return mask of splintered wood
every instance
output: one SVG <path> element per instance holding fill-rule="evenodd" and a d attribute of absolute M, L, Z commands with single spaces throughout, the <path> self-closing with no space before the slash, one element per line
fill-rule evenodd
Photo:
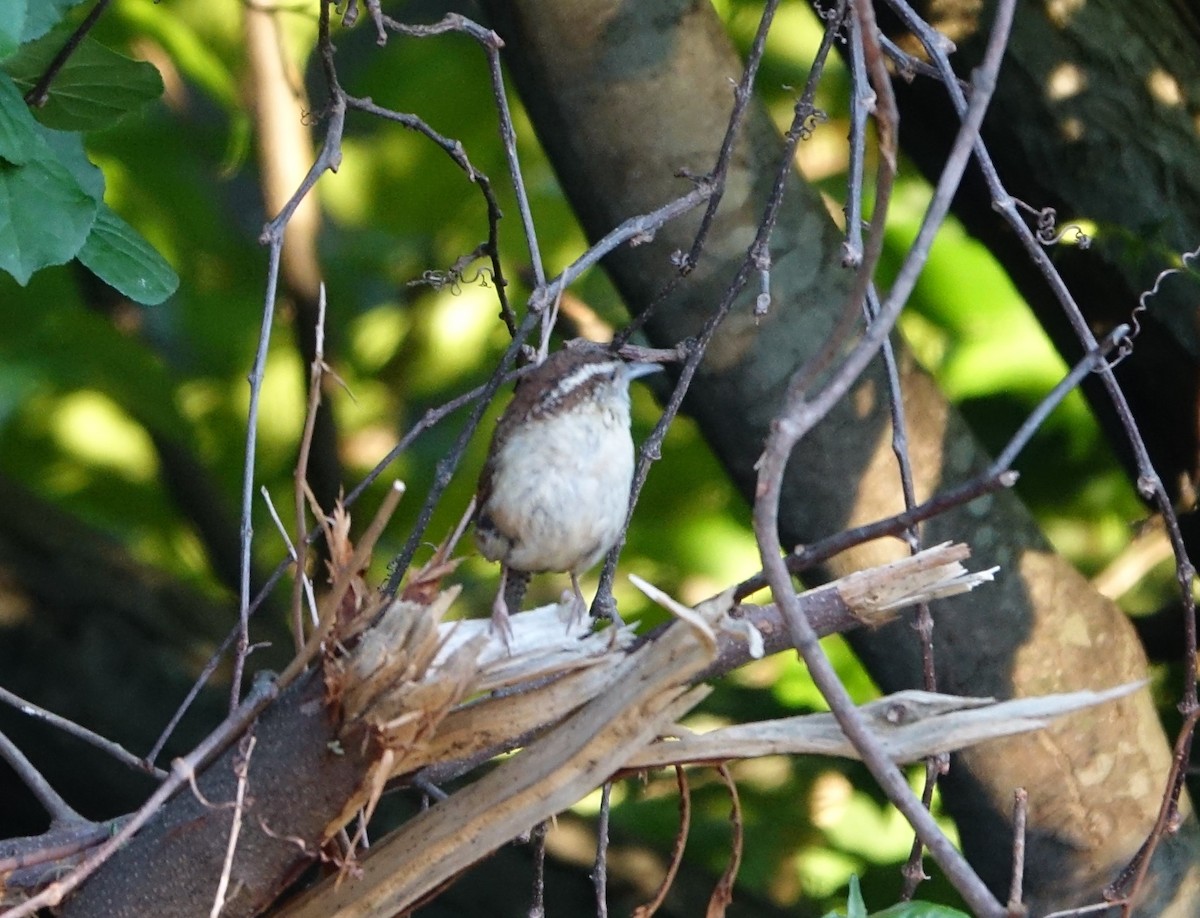
<path fill-rule="evenodd" d="M 482 621 L 443 621 L 459 590 L 429 591 L 420 601 L 396 600 L 346 647 L 336 640 L 327 645 L 325 672 L 328 703 L 341 713 L 343 741 L 373 744 L 375 765 L 341 815 L 346 822 L 361 806 L 372 808 L 387 781 L 417 774 L 431 783 L 460 775 L 502 753 L 516 751 L 478 779 L 423 812 L 379 842 L 337 882 L 322 883 L 280 913 L 291 916 L 390 915 L 406 909 L 473 862 L 568 807 L 622 771 L 785 753 L 856 756 L 829 714 L 737 725 L 696 736 L 677 722 L 708 693 L 697 680 L 725 672 L 763 653 L 763 638 L 728 591 L 689 609 L 640 580 L 637 585 L 676 616 L 672 623 L 640 638 L 628 628 L 591 633 L 589 623 L 569 624 L 569 607 L 550 606 L 514 616 L 511 649 Z M 870 703 L 863 711 L 896 761 L 910 761 L 1012 733 L 1036 729 L 1065 712 L 1107 701 L 1138 687 L 1125 685 L 1108 691 L 1004 702 L 905 692 Z M 806 614 L 838 607 L 848 626 L 885 621 L 903 607 L 969 590 L 991 579 L 995 569 L 972 574 L 961 565 L 970 553 L 965 545 L 944 544 L 908 558 L 850 576 L 799 596 Z"/>

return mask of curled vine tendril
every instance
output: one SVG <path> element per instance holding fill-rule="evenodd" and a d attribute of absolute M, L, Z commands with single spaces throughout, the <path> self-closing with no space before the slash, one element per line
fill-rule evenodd
<path fill-rule="evenodd" d="M 477 285 L 483 288 L 489 287 L 494 281 L 494 275 L 492 269 L 486 266 L 478 268 L 470 277 L 466 277 L 461 269 L 456 265 L 445 271 L 431 269 L 423 272 L 420 277 L 409 281 L 407 286 L 428 286 L 437 291 L 447 287 L 455 297 L 460 294 L 464 285 Z"/>
<path fill-rule="evenodd" d="M 1200 258 L 1200 245 L 1195 250 L 1180 253 L 1180 265 L 1162 270 L 1156 277 L 1151 287 L 1139 295 L 1137 304 L 1130 313 L 1131 332 L 1124 338 L 1118 348 L 1118 354 L 1114 361 L 1114 365 L 1126 356 L 1132 349 L 1132 342 L 1141 332 L 1141 323 L 1140 318 L 1148 309 L 1148 300 L 1158 294 L 1164 282 L 1171 276 L 1193 273 L 1197 270 L 1193 264 Z"/>
<path fill-rule="evenodd" d="M 1015 198 L 1014 202 L 1017 207 L 1036 218 L 1036 237 L 1041 245 L 1048 247 L 1060 244 L 1069 233 L 1073 233 L 1072 242 L 1082 250 L 1090 248 L 1092 240 L 1078 224 L 1069 223 L 1059 229 L 1057 222 L 1057 212 L 1055 208 L 1047 206 L 1039 210 Z"/>

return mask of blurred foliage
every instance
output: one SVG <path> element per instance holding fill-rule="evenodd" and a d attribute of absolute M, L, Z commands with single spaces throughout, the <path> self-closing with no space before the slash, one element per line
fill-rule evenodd
<path fill-rule="evenodd" d="M 163 97 L 86 136 L 88 156 L 104 170 L 107 204 L 156 246 L 183 282 L 160 308 L 123 311 L 119 322 L 97 311 L 93 289 L 68 267 L 38 272 L 25 288 L 0 275 L 0 470 L 120 538 L 139 558 L 209 591 L 219 591 L 197 539 L 160 484 L 153 433 L 193 451 L 232 507 L 238 503 L 250 369 L 264 296 L 266 254 L 256 241 L 264 221 L 248 113 L 239 3 L 234 0 L 126 0 L 110 9 L 96 31 L 96 42 L 154 64 L 166 85 Z M 427 271 L 443 271 L 487 237 L 483 198 L 440 149 L 398 125 L 351 114 L 339 172 L 321 179 L 321 268 L 329 290 L 329 357 L 345 388 L 334 391 L 347 487 L 354 485 L 423 413 L 485 380 L 507 340 L 488 275 L 453 288 L 414 284 Z M 735 766 L 749 836 L 740 880 L 785 905 L 806 899 L 824 910 L 844 905 L 846 884 L 861 874 L 869 902 L 895 902 L 912 835 L 855 763 L 809 759 L 748 762 Z M 956 400 L 988 446 L 1000 446 L 1065 369 L 989 254 L 950 221 L 943 230 L 901 328 L 917 354 Z M 337 36 L 339 77 L 351 93 L 424 118 L 439 132 L 460 140 L 475 167 L 493 178 L 507 216 L 500 231 L 511 302 L 524 303 L 521 271 L 529 263 L 505 169 L 483 54 L 463 36 L 392 41 L 380 49 L 365 22 Z M 698 600 L 757 569 L 747 513 L 690 423 L 681 419 L 670 432 L 635 519 L 622 565 L 688 601 Z M 1142 511 L 1079 397 L 1057 410 L 1019 463 L 1021 490 L 1060 549 L 1090 573 L 1119 553 Z M 280 507 L 290 505 L 297 438 L 302 424 L 304 375 L 284 309 L 272 340 L 264 391 L 257 477 Z M 781 657 L 746 668 L 722 684 L 698 717 L 705 724 L 785 715 L 824 707 L 798 663 Z M 584 250 L 584 239 L 515 99 L 520 157 L 548 270 L 555 273 Z M 458 414 L 426 433 L 366 497 L 355 515 L 361 525 L 391 477 L 405 480 L 409 494 L 377 553 L 375 577 L 398 548 L 462 419 Z M 791 4 L 780 11 L 762 70 L 761 92 L 779 119 L 787 118 L 820 34 L 809 9 Z M 818 100 L 829 120 L 801 150 L 801 166 L 829 195 L 835 212 L 844 196 L 846 72 L 832 58 Z M 673 777 L 665 774 L 618 789 L 613 830 L 667 852 L 678 821 Z M 719 872 L 729 851 L 728 794 L 714 774 L 692 773 L 695 811 L 689 855 Z M 902 169 L 883 271 L 895 272 L 930 194 L 911 169 Z M 473 493 L 494 406 L 433 520 L 431 542 L 451 530 Z M 612 326 L 623 322 L 624 309 L 603 274 L 593 270 L 573 290 Z M 467 551 L 464 607 L 487 608 L 497 572 Z M 261 499 L 255 508 L 256 560 L 272 568 L 284 551 Z M 757 5 L 726 0 L 716 5 L 743 49 L 757 25 Z M 874 691 L 839 640 L 830 640 L 829 651 L 857 698 Z M 311 42 L 314 4 L 297 4 L 286 16 L 289 31 Z M 642 436 L 658 415 L 647 390 L 633 394 L 637 433 Z M 656 615 L 625 582 L 616 593 L 625 616 Z M 307 60 L 315 133 L 323 94 L 317 69 Z M 565 584 L 547 576 L 534 583 L 534 599 L 554 598 Z M 922 887 L 927 898 L 954 899 L 940 880 Z"/>

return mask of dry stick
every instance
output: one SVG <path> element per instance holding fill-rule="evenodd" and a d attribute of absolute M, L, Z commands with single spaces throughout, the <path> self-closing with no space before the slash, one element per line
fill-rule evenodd
<path fill-rule="evenodd" d="M 233 864 L 233 860 L 242 823 L 249 772 L 249 764 L 257 739 L 251 734 L 244 737 L 244 750 L 235 767 L 236 779 L 236 791 L 232 819 L 224 862 L 210 914 L 210 918 L 218 918 L 224 906 Z"/>
<path fill-rule="evenodd" d="M 380 16 L 379 23 L 401 34 L 421 38 L 449 31 L 461 31 L 474 39 L 483 47 L 489 62 L 494 99 L 500 119 L 499 128 L 525 231 L 528 245 L 535 264 L 540 263 L 526 194 L 517 159 L 511 116 L 504 91 L 499 55 L 499 49 L 503 44 L 495 33 L 457 14 L 448 14 L 441 22 L 430 26 L 411 26 L 399 23 L 387 16 Z M 502 214 L 489 182 L 481 173 L 477 173 L 487 207 L 489 231 L 487 250 L 491 261 L 502 318 L 511 336 L 517 337 L 518 324 L 507 297 L 505 276 L 500 259 L 498 229 Z M 372 12 L 379 11 L 377 2 Z"/>
<path fill-rule="evenodd" d="M 121 763 L 135 770 L 161 779 L 166 776 L 166 772 L 153 766 L 152 760 L 139 758 L 117 743 L 63 717 L 29 702 L 0 686 L 0 701 L 10 705 L 26 715 L 45 722 L 73 736 L 99 748 Z"/>
<path fill-rule="evenodd" d="M 992 492 L 1015 484 L 1018 474 L 1009 468 L 1049 414 L 1077 387 L 1085 376 L 1105 365 L 1106 356 L 1128 335 L 1129 325 L 1120 325 L 1113 329 L 1092 351 L 1085 355 L 1028 416 L 1001 452 L 986 470 L 968 481 L 902 513 L 840 533 L 812 545 L 799 548 L 784 560 L 791 573 L 801 572 L 856 545 L 884 536 L 897 535 L 919 523 Z M 734 599 L 741 599 L 767 586 L 766 578 L 760 573 L 744 581 L 735 588 Z"/>
<path fill-rule="evenodd" d="M 626 242 L 657 230 L 668 221 L 676 218 L 696 207 L 707 198 L 708 190 L 701 187 L 651 212 L 628 219 L 592 246 L 551 282 L 534 290 L 531 296 L 527 313 L 513 339 L 450 450 L 436 463 L 434 480 L 409 537 L 393 563 L 389 578 L 383 589 L 387 595 L 394 596 L 398 590 L 399 584 L 423 538 L 433 511 L 449 483 L 488 404 L 511 368 L 526 337 L 531 333 L 543 311 L 562 290 L 607 254 Z"/>
<path fill-rule="evenodd" d="M 662 905 L 673 884 L 682 862 L 687 840 L 690 833 L 691 813 L 691 801 L 690 788 L 685 769 L 683 765 L 674 766 L 679 798 L 679 824 L 669 857 L 668 866 L 663 878 L 650 902 L 637 906 L 632 913 L 632 918 L 651 918 Z"/>
<path fill-rule="evenodd" d="M 597 851 L 591 877 L 594 887 L 596 899 L 596 918 L 608 918 L 607 893 L 607 853 L 609 845 L 609 835 L 612 781 L 606 779 L 601 788 L 601 799 L 597 829 Z"/>
<path fill-rule="evenodd" d="M 733 901 L 732 893 L 742 860 L 744 851 L 745 827 L 737 785 L 732 776 L 727 763 L 720 763 L 716 768 L 730 794 L 731 802 L 730 820 L 732 833 L 731 850 L 729 862 L 712 893 L 708 905 L 707 916 L 724 916 L 728 905 Z"/>
<path fill-rule="evenodd" d="M 680 408 L 709 344 L 745 286 L 755 266 L 755 252 L 764 251 L 774 228 L 787 180 L 792 173 L 796 148 L 805 135 L 805 125 L 814 110 L 813 99 L 839 24 L 830 22 L 809 71 L 805 87 L 795 106 L 793 120 L 787 132 L 774 183 L 754 239 L 717 307 L 694 339 L 684 345 L 686 357 L 670 397 L 657 424 L 641 446 L 632 486 L 626 525 L 647 478 L 650 466 L 659 456 L 662 442 Z M 592 611 L 595 617 L 614 617 L 616 610 L 610 598 L 617 562 L 626 540 L 626 527 L 606 557 Z M 722 172 L 714 180 L 699 182 L 695 193 L 705 192 L 710 195 L 726 180 Z M 674 286 L 674 280 L 660 295 L 656 303 Z M 845 9 L 848 0 L 841 0 L 839 9 Z M 651 306 L 638 315 L 643 320 Z M 729 132 L 737 127 L 731 120 Z"/>
<path fill-rule="evenodd" d="M 1025 788 L 1017 788 L 1014 794 L 1013 819 L 1013 852 L 1010 891 L 1007 905 L 1009 913 L 1013 915 L 1022 914 L 1023 878 L 1025 863 L 1027 814 L 1028 810 L 1028 793 Z"/>
<path fill-rule="evenodd" d="M 694 269 L 699 260 L 725 189 L 728 170 L 736 142 L 745 120 L 745 114 L 752 99 L 754 86 L 765 48 L 766 40 L 780 0 L 769 0 L 765 3 L 756 33 L 749 50 L 742 76 L 734 90 L 734 104 L 715 165 L 704 179 L 713 186 L 713 192 L 697 230 L 690 250 L 677 265 L 680 275 L 685 276 Z"/>
<path fill-rule="evenodd" d="M 56 907 L 67 895 L 85 881 L 139 830 L 175 792 L 190 781 L 192 775 L 232 740 L 243 733 L 248 725 L 278 694 L 276 687 L 267 679 L 254 682 L 245 700 L 188 755 L 173 762 L 171 773 L 117 832 L 63 878 L 52 883 L 36 895 L 10 910 L 0 914 L 0 918 L 25 918 L 36 914 L 39 909 Z"/>
<path fill-rule="evenodd" d="M 1152 501 L 1164 520 L 1176 560 L 1176 572 L 1184 609 L 1185 665 L 1181 709 L 1185 717 L 1177 747 L 1190 748 L 1190 738 L 1196 722 L 1191 715 L 1200 705 L 1197 695 L 1197 641 L 1195 601 L 1192 590 L 1196 572 L 1186 550 L 1176 514 L 1163 485 L 1153 467 L 1129 405 L 1109 366 L 1101 367 L 1101 380 L 1127 437 L 1137 468 L 1137 489 L 1143 498 Z M 1096 340 L 1085 317 L 1040 242 L 1021 217 L 1015 200 L 1008 194 L 982 141 L 977 139 L 975 153 L 994 205 L 1014 230 L 1029 256 L 1060 304 L 1078 340 L 1087 349 L 1093 348 Z M 1189 757 L 1176 758 L 1166 782 L 1162 807 L 1156 826 L 1113 887 L 1123 889 L 1132 878 L 1137 882 L 1126 894 L 1131 900 L 1145 875 L 1146 867 L 1160 839 L 1158 829 L 1174 822 Z M 960 118 L 967 102 L 950 65 L 941 36 L 933 30 L 902 0 L 887 0 L 923 44 L 941 75 Z"/>
<path fill-rule="evenodd" d="M 314 357 L 310 368 L 309 399 L 294 475 L 294 521 L 297 540 L 294 551 L 294 574 L 292 595 L 293 635 L 295 653 L 301 653 L 304 644 L 303 592 L 308 579 L 307 570 L 307 539 L 301 537 L 307 530 L 306 488 L 309 458 L 316 419 L 322 396 L 321 392 L 324 370 L 324 330 L 326 315 L 326 289 L 323 282 L 319 288 L 317 321 L 314 339 Z"/>
<path fill-rule="evenodd" d="M 230 693 L 230 710 L 236 709 L 240 696 L 245 662 L 249 649 L 250 571 L 253 528 L 251 518 L 253 499 L 258 410 L 274 311 L 284 231 L 299 204 L 327 169 L 336 171 L 341 161 L 341 139 L 344 126 L 345 108 L 334 74 L 326 67 L 332 95 L 329 112 L 330 122 L 322 148 L 300 186 L 274 219 L 267 224 L 260 236 L 260 241 L 269 245 L 267 279 L 258 347 L 250 377 L 250 401 L 248 413 L 242 487 L 241 528 L 241 566 L 238 631 Z M 328 3 L 320 5 L 319 40 L 323 59 L 327 59 L 326 49 L 330 47 Z"/>
<path fill-rule="evenodd" d="M 850 17 L 850 54 L 853 100 L 851 108 L 850 155 L 846 213 L 847 223 L 844 263 L 849 267 L 858 267 L 862 260 L 862 193 L 866 127 L 868 115 L 876 99 L 866 74 L 865 56 L 856 17 Z M 905 509 L 910 512 L 917 504 L 908 443 L 907 426 L 898 368 L 891 339 L 886 338 L 882 348 L 892 425 L 892 448 L 897 460 Z M 932 636 L 934 625 L 929 603 L 923 602 L 917 605 L 914 624 L 920 639 L 922 666 L 922 686 L 927 691 L 936 693 L 937 685 Z M 909 857 L 901 872 L 904 878 L 901 900 L 912 900 L 921 881 L 927 878 L 922 864 L 923 846 L 915 834 Z M 949 756 L 941 755 L 928 758 L 925 764 L 925 779 L 921 797 L 922 804 L 929 810 L 938 777 L 949 768 Z M 873 321 L 880 309 L 874 285 L 869 285 L 865 305 L 867 322 Z M 920 551 L 922 542 L 914 524 L 903 531 L 911 554 Z"/>
<path fill-rule="evenodd" d="M 546 837 L 548 829 L 548 823 L 543 820 L 533 827 L 530 834 L 533 848 L 533 879 L 532 884 L 533 894 L 529 912 L 529 918 L 545 918 L 545 869 Z"/>
<path fill-rule="evenodd" d="M 0 756 L 19 777 L 51 818 L 52 823 L 86 823 L 90 821 L 73 809 L 53 788 L 45 778 L 19 748 L 4 733 L 0 732 Z"/>
<path fill-rule="evenodd" d="M 253 531 L 251 516 L 253 497 L 258 411 L 273 318 L 282 240 L 282 235 L 272 240 L 269 258 L 268 275 L 257 351 L 249 378 L 250 392 L 243 470 L 240 538 L 241 542 L 241 562 L 239 600 L 239 620 L 230 692 L 230 712 L 236 709 L 241 697 L 241 686 L 245 663 L 249 650 L 249 621 L 251 546 Z"/>
<path fill-rule="evenodd" d="M 885 793 L 908 820 L 961 895 L 978 915 L 1001 916 L 1005 911 L 971 867 L 940 830 L 930 813 L 910 791 L 904 778 L 857 711 L 820 646 L 816 634 L 799 611 L 787 568 L 779 554 L 778 516 L 784 467 L 795 445 L 845 393 L 877 351 L 911 291 L 934 234 L 949 207 L 951 197 L 960 180 L 992 92 L 1011 23 L 1015 2 L 1004 0 L 999 6 L 982 66 L 974 73 L 972 98 L 913 247 L 905 261 L 881 313 L 832 378 L 811 398 L 799 386 L 790 385 L 786 404 L 775 421 L 760 463 L 754 527 L 764 567 L 776 601 L 785 615 L 792 638 L 838 722 Z M 862 22 L 863 40 L 870 41 L 876 35 L 873 12 L 868 4 L 854 7 Z M 876 89 L 881 95 L 889 88 L 883 62 L 868 53 Z M 872 244 L 869 237 L 863 268 L 873 268 Z M 866 292 L 865 270 L 860 272 L 856 293 L 861 298 Z M 871 235 L 881 235 L 878 211 Z"/>

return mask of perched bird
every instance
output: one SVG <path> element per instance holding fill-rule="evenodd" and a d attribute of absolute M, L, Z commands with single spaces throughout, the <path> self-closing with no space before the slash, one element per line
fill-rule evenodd
<path fill-rule="evenodd" d="M 573 347 L 556 352 L 518 381 L 513 399 L 499 419 L 478 484 L 475 538 L 480 551 L 488 560 L 502 562 L 501 579 L 492 614 L 493 625 L 509 645 L 512 638 L 509 610 L 518 611 L 530 573 L 569 572 L 573 588 L 572 621 L 580 621 L 586 611 L 578 576 L 592 567 L 615 543 L 625 523 L 635 457 L 630 429 L 629 382 L 662 368 L 654 363 L 629 363 L 597 347 Z"/>

